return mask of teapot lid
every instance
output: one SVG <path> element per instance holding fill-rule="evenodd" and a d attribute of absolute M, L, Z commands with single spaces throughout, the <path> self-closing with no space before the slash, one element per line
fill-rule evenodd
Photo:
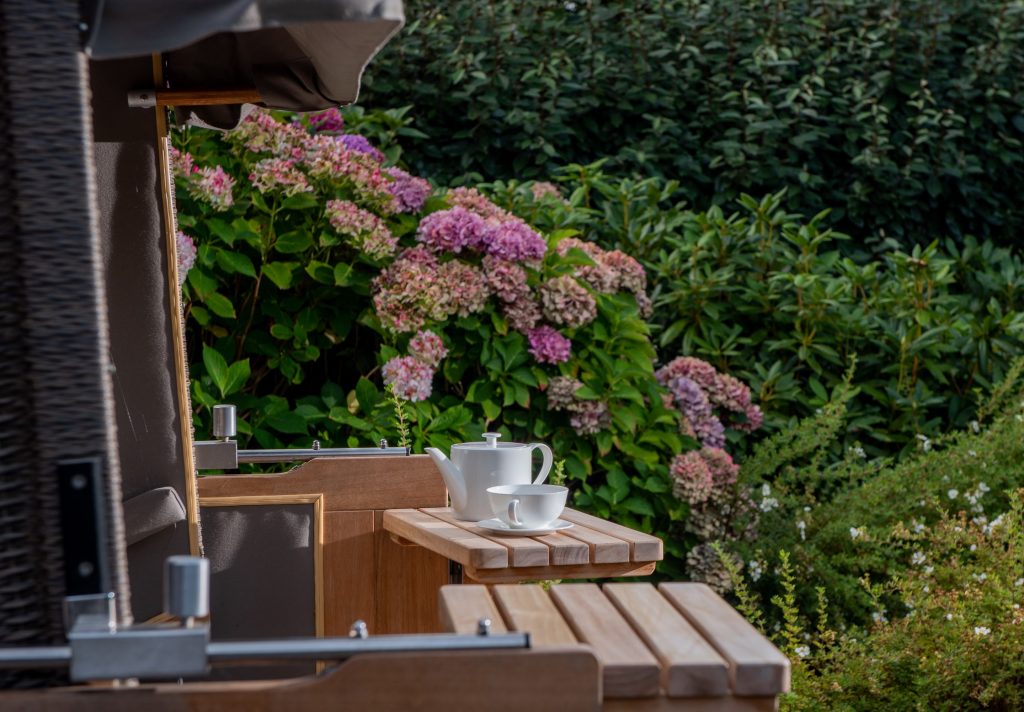
<path fill-rule="evenodd" d="M 478 441 L 455 444 L 452 448 L 459 448 L 479 450 L 496 449 L 506 449 L 527 447 L 524 444 L 512 442 L 504 443 L 498 443 L 498 439 L 502 437 L 501 433 L 493 432 L 486 432 L 482 434 L 484 441 Z"/>

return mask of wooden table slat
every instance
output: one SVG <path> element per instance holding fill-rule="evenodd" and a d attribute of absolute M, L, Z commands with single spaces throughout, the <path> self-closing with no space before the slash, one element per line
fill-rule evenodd
<path fill-rule="evenodd" d="M 550 548 L 544 543 L 537 541 L 530 537 L 516 537 L 491 534 L 473 522 L 459 520 L 455 518 L 450 509 L 451 508 L 427 508 L 422 511 L 446 522 L 464 529 L 507 548 L 509 552 L 509 562 L 512 567 L 545 566 L 550 565 Z"/>
<path fill-rule="evenodd" d="M 688 621 L 650 583 L 606 583 L 601 589 L 659 659 L 662 667 L 662 686 L 669 697 L 703 697 L 724 696 L 729 694 L 729 675 L 728 664 Z"/>
<path fill-rule="evenodd" d="M 441 588 L 438 599 L 442 626 L 448 632 L 463 634 L 477 634 L 479 619 L 486 618 L 491 620 L 491 633 L 504 633 L 508 630 L 500 613 L 485 586 L 471 585 L 446 585 Z"/>
<path fill-rule="evenodd" d="M 550 565 L 555 566 L 566 566 L 590 564 L 590 547 L 586 543 L 559 533 L 535 537 L 531 537 L 532 540 L 545 544 L 549 547 Z"/>
<path fill-rule="evenodd" d="M 507 568 L 509 560 L 508 548 L 418 510 L 412 509 L 385 510 L 384 517 L 384 526 L 386 530 L 466 566 L 482 569 L 496 569 Z"/>
<path fill-rule="evenodd" d="M 586 543 L 590 548 L 590 561 L 595 564 L 606 563 L 620 563 L 630 561 L 630 544 L 623 540 L 580 524 L 576 524 L 571 528 L 559 533 Z"/>
<path fill-rule="evenodd" d="M 735 695 L 754 696 L 776 695 L 788 691 L 790 682 L 790 665 L 788 659 L 734 609 L 703 583 L 661 583 L 659 590 L 719 652 L 729 662 L 732 691 Z"/>
<path fill-rule="evenodd" d="M 545 590 L 539 586 L 513 585 L 497 585 L 492 588 L 493 597 L 507 624 L 511 630 L 530 633 L 532 646 L 571 645 L 578 641 Z"/>
<path fill-rule="evenodd" d="M 518 583 L 532 581 L 572 579 L 583 579 L 646 576 L 652 574 L 656 566 L 655 562 L 642 563 L 623 562 L 610 564 L 589 564 L 573 566 L 508 568 L 504 569 L 477 569 L 470 566 L 463 567 L 465 576 L 470 582 L 494 584 Z"/>
<path fill-rule="evenodd" d="M 605 697 L 652 697 L 658 695 L 660 684 L 660 663 L 596 584 L 565 584 L 550 587 L 550 595 L 577 637 L 591 646 L 602 665 Z"/>
<path fill-rule="evenodd" d="M 585 526 L 589 528 L 626 541 L 630 547 L 631 560 L 635 562 L 658 561 L 662 560 L 664 556 L 662 539 L 613 522 L 607 521 L 586 513 L 567 508 L 563 513 L 561 518 L 572 523 Z"/>

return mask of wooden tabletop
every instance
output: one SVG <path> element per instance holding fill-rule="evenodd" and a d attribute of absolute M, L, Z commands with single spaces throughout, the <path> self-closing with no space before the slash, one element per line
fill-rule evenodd
<path fill-rule="evenodd" d="M 474 633 L 480 618 L 490 619 L 492 632 L 518 631 L 531 633 L 531 647 L 537 649 L 578 644 L 589 645 L 601 664 L 604 698 L 687 698 L 685 709 L 706 709 L 692 702 L 707 700 L 709 710 L 775 710 L 775 696 L 789 690 L 790 665 L 786 657 L 728 604 L 703 583 L 661 583 L 657 588 L 649 583 L 558 584 L 545 591 L 540 585 L 443 586 L 440 596 L 440 617 L 448 632 Z"/>
<path fill-rule="evenodd" d="M 461 564 L 467 578 L 483 583 L 509 583 L 545 579 L 593 578 L 649 575 L 663 556 L 663 544 L 659 538 L 567 508 L 560 518 L 573 523 L 573 527 L 543 536 L 506 536 L 483 529 L 474 523 L 455 519 L 450 508 L 388 509 L 384 514 L 384 529 L 398 539 L 422 546 Z"/>

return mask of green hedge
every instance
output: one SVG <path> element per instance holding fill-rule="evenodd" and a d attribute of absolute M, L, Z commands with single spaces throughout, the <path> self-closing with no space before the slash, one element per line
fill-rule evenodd
<path fill-rule="evenodd" d="M 411 106 L 425 138 L 406 142 L 406 158 L 417 171 L 447 183 L 464 175 L 473 180 L 545 178 L 558 166 L 611 156 L 614 170 L 680 179 L 682 196 L 692 205 L 728 204 L 743 192 L 757 195 L 789 187 L 788 206 L 810 216 L 829 206 L 836 226 L 856 236 L 895 236 L 905 243 L 969 234 L 1012 242 L 1024 221 L 1024 150 L 1024 5 L 1020 1 L 910 0 L 839 0 L 772 2 L 585 2 L 411 0 L 406 4 L 409 24 L 369 67 L 362 101 L 366 106 Z"/>

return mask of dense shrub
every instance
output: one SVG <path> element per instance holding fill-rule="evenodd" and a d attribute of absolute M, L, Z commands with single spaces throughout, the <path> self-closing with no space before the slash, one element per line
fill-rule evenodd
<path fill-rule="evenodd" d="M 579 239 L 571 228 L 536 231 L 529 223 L 472 189 L 440 190 L 396 167 L 360 133 L 347 133 L 338 111 L 296 120 L 258 112 L 228 135 L 192 129 L 176 136 L 175 167 L 179 201 L 180 242 L 197 433 L 208 432 L 212 404 L 227 401 L 239 406 L 239 438 L 271 449 L 318 439 L 326 446 L 365 445 L 396 436 L 394 405 L 381 389 L 386 383 L 405 405 L 409 443 L 417 451 L 427 444 L 443 449 L 492 429 L 518 440 L 547 441 L 561 460 L 577 505 L 645 529 L 669 535 L 664 573 L 680 576 L 685 555 L 701 538 L 683 526 L 692 508 L 706 513 L 735 499 L 738 469 L 724 450 L 726 429 L 749 432 L 762 418 L 745 385 L 697 359 L 678 360 L 655 374 L 655 352 L 643 315 L 650 309 L 644 269 L 630 255 Z M 548 226 L 571 208 L 550 183 L 517 186 L 515 199 Z M 376 136 L 397 136 L 405 125 L 400 114 L 368 115 L 356 111 L 349 116 Z"/>
<path fill-rule="evenodd" d="M 870 591 L 863 586 L 864 578 L 884 586 L 912 571 L 930 571 L 942 553 L 928 540 L 928 531 L 942 516 L 962 513 L 976 528 L 990 531 L 1008 508 L 1007 493 L 1024 485 L 1020 463 L 1024 457 L 1024 393 L 1017 388 L 1022 364 L 1018 362 L 989 407 L 1001 411 L 991 424 L 981 424 L 937 441 L 921 440 L 919 452 L 899 463 L 865 457 L 863 451 L 850 450 L 840 462 L 828 463 L 820 453 L 846 427 L 840 398 L 795 428 L 775 435 L 762 443 L 743 466 L 743 483 L 754 489 L 760 517 L 757 540 L 736 541 L 730 550 L 739 554 L 752 588 L 766 600 L 780 593 L 778 550 L 788 550 L 796 578 L 794 604 L 806 614 L 817 609 L 817 586 L 827 590 L 832 621 L 840 625 L 867 625 L 884 617 L 894 619 L 907 613 L 906 600 L 902 593 Z M 1024 575 L 1018 564 L 1015 579 Z"/>
<path fill-rule="evenodd" d="M 838 227 L 860 238 L 886 234 L 925 244 L 943 236 L 992 236 L 1004 244 L 1015 239 L 1024 221 L 1019 195 L 1024 188 L 1024 5 L 1018 0 L 907 0 L 748 2 L 590 2 L 410 0 L 406 5 L 410 23 L 369 68 L 363 101 L 376 106 L 411 106 L 426 137 L 408 142 L 408 159 L 419 172 L 447 181 L 466 174 L 472 179 L 545 178 L 559 166 L 611 156 L 617 172 L 679 178 L 682 194 L 692 205 L 729 204 L 742 193 L 763 194 L 788 187 L 788 206 L 809 216 L 830 207 Z"/>

